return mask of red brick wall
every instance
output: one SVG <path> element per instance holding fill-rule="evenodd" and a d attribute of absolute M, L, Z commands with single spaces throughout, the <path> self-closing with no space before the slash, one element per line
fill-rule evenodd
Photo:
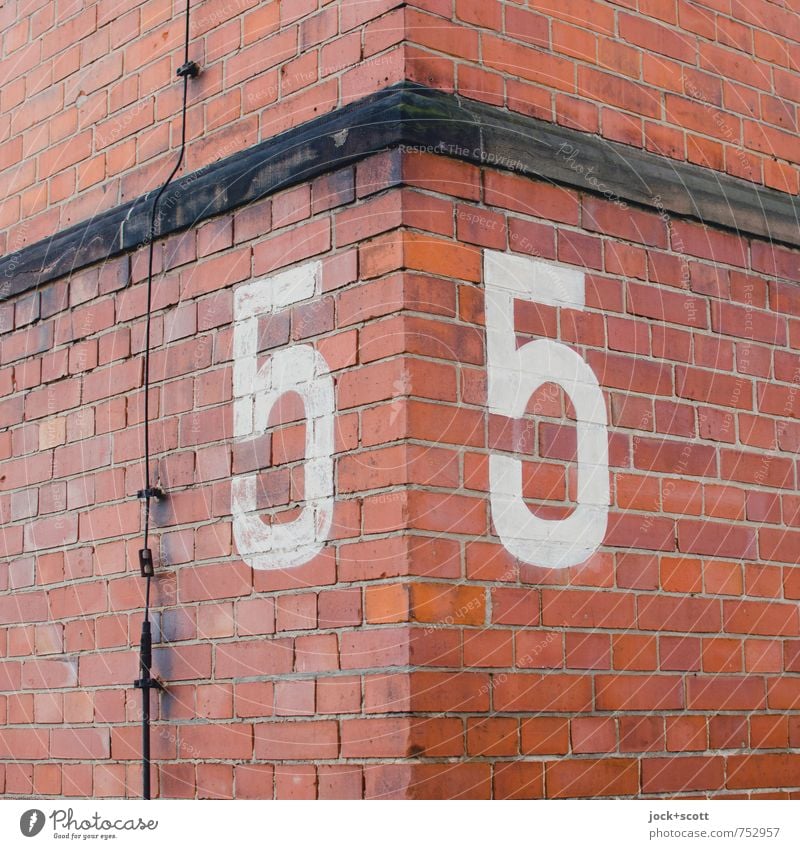
<path fill-rule="evenodd" d="M 800 688 L 797 554 L 800 537 L 797 252 L 641 211 L 524 178 L 437 157 L 393 151 L 207 223 L 158 247 L 152 394 L 159 476 L 170 497 L 153 511 L 160 554 L 154 597 L 160 639 L 154 668 L 168 683 L 154 728 L 158 795 L 169 797 L 582 796 L 660 794 L 795 794 L 799 786 Z M 144 252 L 80 272 L 1 306 L 0 376 L 1 546 L 0 659 L 0 788 L 5 794 L 135 795 L 139 789 L 136 651 L 143 595 L 135 564 L 141 526 L 142 368 Z M 604 543 L 585 564 L 554 570 L 516 561 L 496 537 L 489 509 L 488 455 L 509 450 L 525 456 L 524 492 L 537 512 L 556 519 L 574 506 L 576 483 L 572 410 L 554 385 L 543 386 L 521 420 L 486 414 L 483 251 L 539 257 L 585 271 L 585 310 L 518 302 L 515 321 L 520 345 L 538 337 L 562 341 L 584 356 L 598 377 L 608 411 L 611 507 Z M 335 509 L 325 546 L 309 563 L 290 569 L 254 570 L 238 556 L 231 528 L 231 478 L 260 467 L 258 506 L 281 522 L 295 519 L 304 492 L 302 411 L 287 395 L 257 443 L 232 438 L 232 294 L 239 283 L 312 258 L 322 260 L 318 293 L 259 325 L 262 357 L 309 342 L 325 356 L 335 383 Z"/>
<path fill-rule="evenodd" d="M 436 561 L 391 587 L 366 589 L 368 621 L 417 623 L 412 643 L 420 660 L 408 686 L 410 709 L 438 722 L 427 753 L 459 757 L 462 763 L 415 766 L 412 794 L 545 797 L 695 793 L 753 794 L 797 791 L 800 761 L 786 750 L 800 741 L 799 631 L 797 566 L 800 537 L 797 452 L 800 447 L 798 279 L 799 253 L 536 182 L 504 173 L 410 156 L 405 177 L 425 195 L 404 194 L 405 220 L 415 231 L 378 237 L 364 251 L 381 257 L 371 276 L 402 260 L 408 268 L 437 275 L 426 286 L 437 307 L 411 306 L 427 316 L 386 317 L 379 322 L 382 350 L 388 352 L 396 335 L 420 358 L 453 363 L 444 405 L 412 398 L 405 409 L 405 436 L 435 452 L 448 449 L 454 479 L 414 477 L 405 503 L 408 528 L 447 547 Z M 586 270 L 585 311 L 517 302 L 518 344 L 541 338 L 558 339 L 580 353 L 596 373 L 608 406 L 611 507 L 604 543 L 587 563 L 554 571 L 516 561 L 497 539 L 487 504 L 489 451 L 509 451 L 530 455 L 523 472 L 523 491 L 541 515 L 557 519 L 575 499 L 575 436 L 563 395 L 551 385 L 530 400 L 528 418 L 486 417 L 481 249 L 526 253 Z"/>
<path fill-rule="evenodd" d="M 651 212 L 626 206 L 596 184 L 594 195 L 436 156 L 395 149 L 195 227 L 157 244 L 151 403 L 157 475 L 169 498 L 154 507 L 156 671 L 168 684 L 154 722 L 154 792 L 163 797 L 315 798 L 702 795 L 796 795 L 800 790 L 800 463 L 800 254 L 670 215 L 654 197 Z M 204 68 L 191 90 L 187 170 L 193 170 L 405 77 L 796 193 L 797 15 L 771 3 L 462 2 L 267 2 L 216 0 L 195 5 L 191 54 Z M 144 595 L 135 555 L 141 544 L 143 421 L 142 372 L 147 254 L 141 249 L 0 302 L 0 794 L 122 797 L 139 791 L 139 694 L 133 687 Z M 175 160 L 183 2 L 18 2 L 0 5 L 0 165 L 6 188 L 0 210 L 0 256 L 152 189 Z M 609 511 L 602 542 L 585 562 L 555 569 L 516 559 L 498 533 L 491 504 L 490 456 L 523 457 L 522 492 L 535 515 L 555 521 L 573 514 L 580 486 L 574 399 L 550 381 L 536 391 L 522 417 L 487 412 L 486 265 L 503 252 L 528 262 L 520 276 L 569 268 L 583 307 L 520 297 L 512 312 L 518 346 L 546 340 L 570 347 L 596 375 L 608 424 Z M 256 569 L 235 534 L 233 481 L 257 472 L 256 507 L 275 527 L 301 517 L 312 467 L 304 461 L 310 426 L 296 395 L 283 396 L 258 439 L 235 434 L 235 292 L 249 282 L 318 262 L 312 294 L 257 320 L 258 366 L 309 344 L 324 359 L 334 388 L 333 511 L 314 558 L 291 568 Z"/>
<path fill-rule="evenodd" d="M 135 199 L 166 179 L 180 142 L 180 86 L 174 73 L 183 61 L 185 0 L 62 0 L 8 0 L 0 8 L 0 85 L 0 176 L 4 187 L 0 204 L 0 254 L 9 253 L 118 204 Z M 187 166 L 192 171 L 404 78 L 401 52 L 402 28 L 380 18 L 386 9 L 399 4 L 390 0 L 270 0 L 192 0 L 190 57 L 199 63 L 203 74 L 190 84 Z"/>
<path fill-rule="evenodd" d="M 797 116 L 800 28 L 796 11 L 768 2 L 611 2 L 607 0 L 531 0 L 526 4 L 513 0 L 294 0 L 282 3 L 253 0 L 198 0 L 192 4 L 191 56 L 203 67 L 203 75 L 191 84 L 187 168 L 194 170 L 352 100 L 406 78 L 573 127 L 790 192 L 798 192 Z M 0 176 L 5 187 L 0 200 L 0 254 L 8 253 L 146 192 L 167 176 L 179 139 L 180 90 L 174 71 L 183 62 L 183 0 L 63 0 L 8 0 L 0 8 Z"/>
<path fill-rule="evenodd" d="M 679 160 L 685 160 L 790 192 L 798 191 L 797 107 L 799 95 L 800 25 L 796 5 L 746 0 L 732 2 L 673 0 L 528 0 L 425 0 L 411 3 L 405 13 L 408 44 L 405 61 L 411 78 L 451 91 L 648 150 Z"/>

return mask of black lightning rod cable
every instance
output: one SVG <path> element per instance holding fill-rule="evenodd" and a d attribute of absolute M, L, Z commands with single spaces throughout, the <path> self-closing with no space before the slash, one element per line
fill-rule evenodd
<path fill-rule="evenodd" d="M 145 503 L 143 546 L 139 553 L 140 572 L 146 583 L 144 615 L 141 634 L 140 649 L 139 679 L 134 682 L 134 687 L 142 690 L 142 798 L 151 799 L 151 775 L 150 690 L 162 688 L 161 682 L 151 676 L 152 658 L 152 636 L 149 612 L 150 607 L 151 581 L 154 574 L 153 555 L 148 545 L 151 500 L 160 498 L 163 494 L 160 488 L 152 485 L 150 466 L 150 410 L 149 399 L 150 377 L 151 326 L 154 248 L 158 228 L 158 205 L 164 193 L 183 163 L 186 144 L 186 122 L 188 91 L 188 80 L 197 76 L 199 71 L 198 65 L 189 59 L 190 21 L 190 0 L 186 0 L 184 62 L 177 71 L 177 75 L 183 78 L 183 91 L 180 151 L 178 158 L 170 174 L 155 196 L 151 211 L 150 228 L 148 232 L 149 247 L 144 357 L 144 466 L 145 488 L 137 493 Z"/>

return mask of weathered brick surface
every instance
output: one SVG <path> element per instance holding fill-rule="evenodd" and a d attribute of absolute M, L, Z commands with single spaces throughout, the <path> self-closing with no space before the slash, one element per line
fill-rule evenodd
<path fill-rule="evenodd" d="M 641 4 L 596 0 L 535 0 L 525 5 L 509 0 L 312 0 L 302 3 L 250 0 L 199 0 L 193 3 L 190 52 L 204 72 L 191 86 L 187 164 L 191 171 L 402 79 L 409 79 L 728 173 L 787 192 L 798 191 L 797 107 L 800 30 L 795 9 L 763 0 L 721 4 L 710 0 Z M 181 99 L 174 72 L 183 60 L 183 6 L 166 0 L 116 0 L 55 4 L 40 0 L 8 0 L 0 9 L 0 170 L 4 188 L 0 206 L 0 254 L 11 252 L 153 188 L 168 173 L 179 138 L 174 119 Z"/>
<path fill-rule="evenodd" d="M 587 180 L 585 192 L 427 154 L 388 151 L 156 243 L 151 404 L 156 475 L 170 495 L 152 514 L 159 569 L 153 588 L 157 672 L 170 684 L 154 712 L 154 791 L 175 798 L 552 798 L 584 796 L 800 794 L 800 400 L 800 252 L 669 216 L 654 198 L 652 211 L 629 208 Z M 191 54 L 204 70 L 191 89 L 186 168 L 194 170 L 405 78 L 793 193 L 798 191 L 797 103 L 800 32 L 795 11 L 769 2 L 620 3 L 609 0 L 308 0 L 204 0 L 193 5 Z M 142 528 L 143 372 L 147 255 L 141 249 L 0 304 L 0 793 L 10 796 L 126 796 L 140 788 L 136 647 L 144 595 L 135 560 Z M 169 0 L 100 0 L 94 3 L 9 0 L 0 6 L 0 256 L 152 189 L 172 165 L 178 140 L 183 24 Z M 522 490 L 532 511 L 555 520 L 575 506 L 577 441 L 572 401 L 553 383 L 540 387 L 519 420 L 488 413 L 483 254 L 489 249 L 554 262 L 585 272 L 585 310 L 519 301 L 513 310 L 518 344 L 548 338 L 575 349 L 598 376 L 609 418 L 610 516 L 603 543 L 585 563 L 558 571 L 516 560 L 497 536 L 489 503 L 489 456 L 502 451 L 523 457 Z M 322 262 L 319 293 L 257 322 L 260 361 L 304 343 L 324 356 L 334 380 L 334 510 L 325 544 L 313 560 L 292 568 L 254 571 L 239 552 L 231 512 L 231 477 L 258 472 L 256 506 L 272 523 L 294 520 L 305 499 L 307 419 L 297 396 L 283 396 L 258 439 L 234 441 L 234 290 L 239 284 L 314 260 Z"/>
<path fill-rule="evenodd" d="M 158 245 L 157 256 L 174 257 L 156 284 L 152 402 L 158 474 L 170 497 L 152 510 L 160 562 L 153 592 L 159 638 L 155 666 L 171 687 L 159 700 L 154 736 L 158 793 L 176 797 L 539 797 L 799 792 L 797 756 L 786 750 L 800 739 L 800 584 L 797 579 L 800 319 L 795 294 L 800 277 L 797 253 L 632 209 L 585 194 L 425 155 L 393 152 L 271 199 L 255 233 L 248 208 Z M 37 293 L 44 305 L 64 289 L 69 297 L 32 321 L 27 297 L 9 302 L 15 323 L 2 338 L 0 651 L 4 794 L 134 795 L 138 790 L 136 652 L 143 593 L 133 560 L 140 543 L 142 294 L 141 257 L 135 254 L 53 283 Z M 524 491 L 533 509 L 551 518 L 570 510 L 575 498 L 575 437 L 570 403 L 555 385 L 542 386 L 519 421 L 487 414 L 482 264 L 484 246 L 531 257 L 540 253 L 526 233 L 547 233 L 545 256 L 586 269 L 586 311 L 519 303 L 516 313 L 518 339 L 552 338 L 570 345 L 590 363 L 602 387 L 610 423 L 611 512 L 604 544 L 585 564 L 558 571 L 516 561 L 496 537 L 488 502 L 488 455 L 508 449 L 524 455 Z M 263 356 L 308 341 L 325 354 L 335 379 L 335 512 L 328 541 L 313 561 L 293 569 L 258 571 L 242 562 L 231 534 L 231 475 L 260 468 L 258 504 L 278 521 L 291 519 L 304 496 L 304 412 L 285 397 L 258 444 L 233 443 L 231 290 L 241 281 L 312 258 L 322 259 L 322 295 L 272 316 L 258 332 Z M 128 284 L 112 298 L 86 283 L 120 278 Z M 314 208 L 311 201 L 336 183 L 338 197 Z M 289 224 L 276 221 L 274 209 L 295 208 Z M 621 252 L 643 258 L 620 269 Z"/>

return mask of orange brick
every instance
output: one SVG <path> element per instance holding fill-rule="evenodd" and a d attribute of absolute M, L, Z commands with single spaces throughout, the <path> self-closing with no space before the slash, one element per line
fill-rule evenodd
<path fill-rule="evenodd" d="M 411 611 L 415 620 L 423 622 L 437 622 L 446 624 L 475 625 L 483 624 L 485 620 L 485 591 L 482 587 L 460 586 L 454 587 L 446 584 L 424 583 L 415 583 L 410 586 Z"/>

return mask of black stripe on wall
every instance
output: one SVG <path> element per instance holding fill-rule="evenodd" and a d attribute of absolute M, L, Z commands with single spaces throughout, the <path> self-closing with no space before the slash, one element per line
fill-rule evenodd
<path fill-rule="evenodd" d="M 677 161 L 591 135 L 410 83 L 400 83 L 176 180 L 162 197 L 159 236 L 169 235 L 385 149 L 404 145 L 428 150 L 478 164 L 486 164 L 568 186 L 774 242 L 800 248 L 800 204 L 798 198 L 712 170 Z M 147 244 L 150 208 L 155 194 L 151 192 L 0 259 L 0 299 L 7 298 L 100 261 Z"/>

